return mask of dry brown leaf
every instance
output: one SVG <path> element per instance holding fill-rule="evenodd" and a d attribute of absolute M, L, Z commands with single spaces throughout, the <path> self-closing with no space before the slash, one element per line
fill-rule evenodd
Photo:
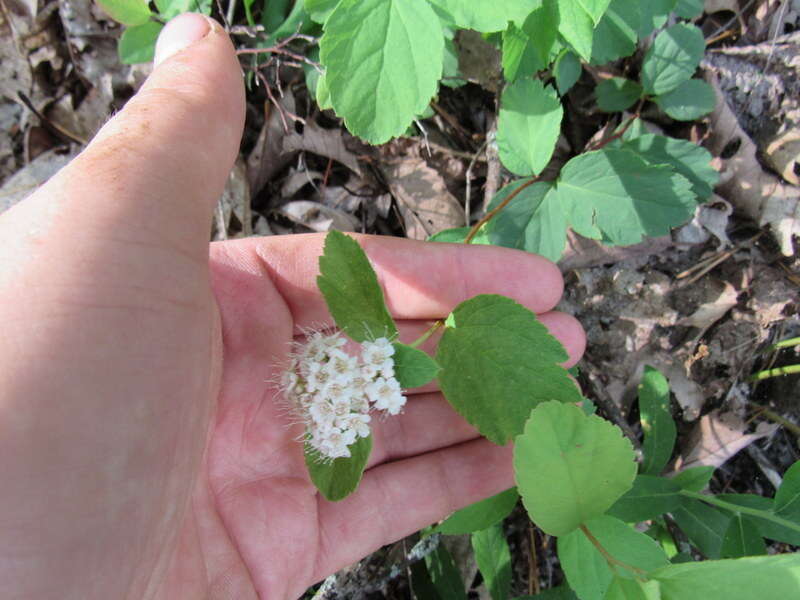
<path fill-rule="evenodd" d="M 357 175 L 361 175 L 356 156 L 345 147 L 340 129 L 323 129 L 312 121 L 308 121 L 302 134 L 292 133 L 283 139 L 283 152 L 288 153 L 299 151 L 306 151 L 335 160 L 346 166 Z"/>
<path fill-rule="evenodd" d="M 463 226 L 465 222 L 464 211 L 457 199 L 449 192 L 442 177 L 419 158 L 408 158 L 389 165 L 384 171 L 389 184 L 390 191 L 396 199 L 405 224 L 407 237 L 423 240 L 436 233 L 445 229 Z"/>
<path fill-rule="evenodd" d="M 734 155 L 724 161 L 717 192 L 736 208 L 761 225 L 768 225 L 778 240 L 784 255 L 789 256 L 794 254 L 793 235 L 800 235 L 800 188 L 786 184 L 773 175 L 764 171 L 757 159 L 757 147 L 740 126 L 735 115 L 727 103 L 712 72 L 706 71 L 706 79 L 714 86 L 717 96 L 717 104 L 710 118 L 711 124 L 708 146 L 714 155 L 720 156 L 735 143 L 740 144 Z"/>
<path fill-rule="evenodd" d="M 225 188 L 216 208 L 214 218 L 214 230 L 211 235 L 213 240 L 224 240 L 230 237 L 231 220 L 234 216 L 241 226 L 241 231 L 231 237 L 247 237 L 252 234 L 250 201 L 251 197 L 244 163 L 240 158 L 235 164 L 228 178 Z"/>
<path fill-rule="evenodd" d="M 680 465 L 682 469 L 698 466 L 711 466 L 718 468 L 729 459 L 755 441 L 774 433 L 779 428 L 777 424 L 760 423 L 754 433 L 745 433 L 747 426 L 743 420 L 732 413 L 721 413 L 717 410 L 702 417 L 692 432 Z"/>
<path fill-rule="evenodd" d="M 283 139 L 287 134 L 279 112 L 276 107 L 268 102 L 265 106 L 267 117 L 254 147 L 247 159 L 247 174 L 251 192 L 255 197 L 272 177 L 289 163 L 293 157 L 282 152 Z M 295 112 L 294 97 L 290 90 L 286 90 L 283 98 L 277 101 L 291 112 Z"/>
<path fill-rule="evenodd" d="M 691 314 L 679 320 L 677 324 L 693 326 L 700 330 L 698 337 L 727 313 L 733 307 L 737 305 L 739 292 L 728 282 L 709 278 L 702 280 L 706 290 L 713 298 L 702 304 Z"/>
<path fill-rule="evenodd" d="M 794 185 L 800 184 L 800 130 L 794 128 L 782 132 L 778 135 L 767 142 L 764 154 L 765 158 L 774 169 L 788 182 Z"/>
<path fill-rule="evenodd" d="M 282 215 L 299 224 L 318 232 L 327 232 L 333 229 L 341 231 L 356 231 L 360 225 L 353 216 L 341 210 L 333 208 L 317 202 L 300 200 L 286 203 L 277 211 Z"/>
<path fill-rule="evenodd" d="M 727 234 L 728 221 L 733 212 L 733 207 L 725 200 L 713 193 L 711 199 L 707 202 L 697 206 L 692 221 L 676 230 L 673 235 L 676 243 L 694 245 L 705 243 L 713 235 L 720 243 L 719 250 L 728 249 L 732 244 Z"/>

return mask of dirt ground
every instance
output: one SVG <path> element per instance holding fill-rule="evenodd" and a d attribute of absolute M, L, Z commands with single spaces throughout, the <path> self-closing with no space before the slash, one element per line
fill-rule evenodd
<path fill-rule="evenodd" d="M 711 491 L 773 495 L 784 469 L 800 458 L 800 375 L 790 375 L 751 382 L 750 376 L 762 370 L 800 363 L 797 348 L 770 350 L 775 342 L 800 336 L 800 268 L 792 236 L 800 232 L 800 128 L 800 43 L 800 2 L 709 0 L 698 22 L 708 41 L 701 75 L 718 89 L 720 104 L 712 115 L 689 125 L 666 121 L 654 111 L 644 114 L 648 127 L 700 143 L 710 150 L 722 178 L 710 202 L 698 210 L 694 221 L 669 237 L 649 240 L 635 247 L 607 249 L 573 235 L 561 265 L 567 285 L 561 308 L 577 317 L 586 329 L 589 344 L 577 376 L 586 395 L 638 444 L 640 439 L 635 391 L 645 364 L 659 368 L 670 380 L 679 435 L 674 467 L 716 465 Z M 464 35 L 458 39 L 465 87 L 444 88 L 432 107 L 432 116 L 415 125 L 412 136 L 373 148 L 349 136 L 333 113 L 320 111 L 309 97 L 303 69 L 273 60 L 260 70 L 271 91 L 258 78 L 249 78 L 247 123 L 240 158 L 217 210 L 211 238 L 220 239 L 336 229 L 424 239 L 439 230 L 476 222 L 496 190 L 513 177 L 501 167 L 492 143 L 497 111 L 498 58 L 492 51 Z M 140 85 L 151 67 L 120 65 L 115 49 L 120 28 L 85 0 L 0 0 L 0 211 L 17 202 L 67 162 Z M 409 555 L 418 540 L 412 537 L 384 549 L 328 582 L 319 597 L 409 598 Z M 520 508 L 505 522 L 514 560 L 516 593 L 528 593 L 561 581 L 552 543 L 532 527 Z M 590 98 L 597 73 L 587 68 L 565 99 L 566 122 L 550 172 L 619 120 L 596 111 Z M 464 538 L 447 541 L 476 597 L 484 595 Z M 252 43 L 246 34 L 234 37 L 240 49 Z"/>

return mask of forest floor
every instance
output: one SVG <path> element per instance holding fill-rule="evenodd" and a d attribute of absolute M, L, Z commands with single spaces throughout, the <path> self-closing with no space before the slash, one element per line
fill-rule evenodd
<path fill-rule="evenodd" d="M 769 349 L 775 342 L 800 336 L 800 266 L 791 235 L 800 231 L 797 208 L 778 219 L 763 214 L 739 191 L 753 188 L 765 198 L 778 190 L 797 207 L 800 166 L 800 2 L 709 0 L 698 22 L 708 41 L 702 76 L 714 83 L 723 101 L 713 115 L 690 124 L 660 123 L 655 115 L 650 125 L 706 146 L 722 176 L 715 195 L 689 225 L 665 238 L 650 239 L 634 247 L 609 249 L 573 235 L 561 264 L 567 287 L 560 309 L 575 315 L 587 330 L 588 346 L 577 377 L 586 395 L 636 442 L 641 438 L 636 401 L 637 387 L 644 365 L 656 366 L 669 378 L 679 435 L 673 468 L 713 464 L 712 491 L 773 495 L 786 468 L 800 458 L 800 375 L 790 375 L 751 382 L 750 376 L 762 370 L 800 363 L 797 348 Z M 490 45 L 476 45 L 465 36 L 460 42 L 462 72 L 468 83 L 456 89 L 443 88 L 429 117 L 414 127 L 413 135 L 373 148 L 350 136 L 332 112 L 320 112 L 307 92 L 303 69 L 273 62 L 264 72 L 273 89 L 254 83 L 248 90 L 247 121 L 239 159 L 216 213 L 212 240 L 336 229 L 423 239 L 440 230 L 478 221 L 492 195 L 513 177 L 501 167 L 492 143 L 497 114 L 498 57 Z M 85 0 L 0 0 L 0 212 L 20 199 L 65 164 L 140 85 L 151 67 L 121 65 L 115 48 L 120 28 Z M 339 593 L 340 597 L 406 598 L 410 593 L 404 557 L 417 540 L 410 537 L 382 550 L 328 583 L 333 593 L 356 581 L 359 592 Z M 514 593 L 530 593 L 561 581 L 552 542 L 532 527 L 520 509 L 505 522 L 514 560 Z M 566 122 L 551 169 L 555 169 L 618 120 L 589 108 L 594 76 L 587 68 L 565 99 Z M 475 596 L 483 596 L 467 539 L 453 538 L 447 542 Z M 237 47 L 248 47 L 248 37 L 237 36 Z"/>

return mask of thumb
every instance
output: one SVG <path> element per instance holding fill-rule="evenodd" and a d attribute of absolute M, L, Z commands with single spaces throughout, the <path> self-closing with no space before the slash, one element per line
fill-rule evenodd
<path fill-rule="evenodd" d="M 212 209 L 221 194 L 238 152 L 244 121 L 244 91 L 241 71 L 231 40 L 216 22 L 199 14 L 188 13 L 179 16 L 166 25 L 157 42 L 155 68 L 138 93 L 106 124 L 83 152 L 35 195 L 44 197 L 51 208 L 55 196 L 61 215 L 70 220 L 78 218 L 85 233 L 124 230 L 135 242 L 169 247 L 196 255 L 207 255 Z"/>

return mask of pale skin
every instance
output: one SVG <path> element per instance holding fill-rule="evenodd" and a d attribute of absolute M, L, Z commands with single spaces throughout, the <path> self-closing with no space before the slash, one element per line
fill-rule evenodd
<path fill-rule="evenodd" d="M 433 384 L 410 395 L 404 414 L 375 424 L 373 453 L 359 490 L 341 503 L 321 499 L 306 475 L 297 425 L 292 426 L 275 385 L 293 339 L 304 327 L 333 325 L 315 285 L 321 235 L 270 237 L 208 245 L 212 211 L 237 154 L 244 119 L 242 75 L 230 41 L 218 27 L 180 51 L 180 37 L 203 35 L 209 25 L 192 15 L 161 37 L 157 68 L 137 96 L 105 126 L 83 153 L 38 191 L 0 217 L 0 519 L 0 598 L 127 598 L 297 598 L 310 585 L 380 547 L 440 519 L 456 509 L 512 486 L 511 446 L 493 446 L 451 410 Z M 552 311 L 564 287 L 557 267 L 537 256 L 499 248 L 420 243 L 396 238 L 357 236 L 375 267 L 403 341 L 410 342 L 462 300 L 479 293 L 507 294 L 537 312 L 576 363 L 584 348 L 585 336 L 574 318 Z"/>

